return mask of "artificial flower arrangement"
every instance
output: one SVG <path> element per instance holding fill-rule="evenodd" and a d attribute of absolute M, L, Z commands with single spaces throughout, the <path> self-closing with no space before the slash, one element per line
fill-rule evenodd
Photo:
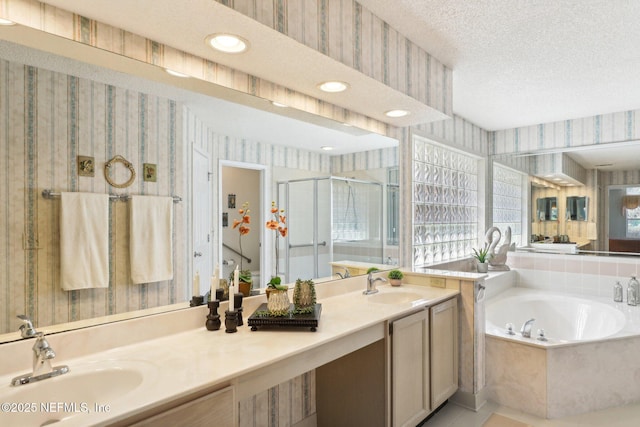
<path fill-rule="evenodd" d="M 239 234 L 239 240 L 240 264 L 240 270 L 244 269 L 243 268 L 243 262 L 242 237 L 250 232 L 250 217 L 249 202 L 244 202 L 242 206 L 238 211 L 241 219 L 234 219 L 232 227 L 234 229 L 238 228 Z"/>
<path fill-rule="evenodd" d="M 266 228 L 270 230 L 276 230 L 275 239 L 275 276 L 273 277 L 278 277 L 278 269 L 279 251 L 278 238 L 279 236 L 286 237 L 288 232 L 288 228 L 286 225 L 286 217 L 284 214 L 284 209 L 279 209 L 274 201 L 272 201 L 270 212 L 271 214 L 271 219 L 266 222 Z"/>

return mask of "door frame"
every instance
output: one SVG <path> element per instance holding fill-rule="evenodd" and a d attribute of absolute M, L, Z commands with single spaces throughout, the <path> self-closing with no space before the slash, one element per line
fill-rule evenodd
<path fill-rule="evenodd" d="M 266 284 L 265 278 L 270 277 L 270 271 L 272 271 L 272 265 L 270 253 L 268 249 L 273 247 L 274 241 L 272 233 L 266 233 L 266 214 L 271 207 L 270 203 L 272 190 L 270 185 L 271 181 L 271 174 L 268 166 L 261 164 L 219 159 L 218 168 L 218 183 L 217 194 L 218 212 L 223 212 L 223 206 L 226 201 L 223 194 L 222 187 L 222 171 L 223 167 L 232 167 L 242 169 L 256 170 L 260 172 L 260 186 L 261 202 L 259 208 L 259 214 L 252 219 L 253 228 L 259 230 L 260 236 L 260 280 Z M 218 221 L 218 246 L 217 261 L 218 265 L 222 266 L 223 258 L 223 249 L 222 228 L 221 221 Z M 262 282 L 256 285 L 254 282 L 253 287 L 255 289 L 262 286 Z"/>
<path fill-rule="evenodd" d="M 212 174 L 211 170 L 212 164 L 212 157 L 210 153 L 196 144 L 192 142 L 190 155 L 191 173 L 189 174 L 190 184 L 190 196 L 192 201 L 190 204 L 189 220 L 190 246 L 188 254 L 189 258 L 189 263 L 190 277 L 195 277 L 195 268 L 194 253 L 195 249 L 194 228 L 194 220 L 195 210 L 193 204 L 193 200 L 195 200 L 195 185 L 193 177 L 194 155 L 194 151 L 207 158 L 207 171 L 209 175 L 209 193 L 208 214 L 211 220 L 209 224 L 210 228 L 210 238 L 208 243 L 208 247 L 210 260 L 211 274 L 213 274 L 214 265 L 213 246 L 214 231 L 213 222 L 213 184 L 211 181 Z M 206 293 L 208 283 L 208 274 L 203 274 L 200 278 L 200 290 L 202 296 Z M 188 292 L 191 288 L 191 282 L 188 280 L 184 287 Z"/>

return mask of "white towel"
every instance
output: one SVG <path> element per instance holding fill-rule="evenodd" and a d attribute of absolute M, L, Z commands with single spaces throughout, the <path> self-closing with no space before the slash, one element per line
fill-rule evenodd
<path fill-rule="evenodd" d="M 106 288 L 109 284 L 109 198 L 108 194 L 82 193 L 63 193 L 61 195 L 60 221 L 61 271 L 61 288 L 66 291 L 91 288 Z"/>
<path fill-rule="evenodd" d="M 130 196 L 130 251 L 131 277 L 134 284 L 155 282 L 173 279 L 172 223 L 173 225 L 173 199 L 169 197 L 143 196 Z"/>

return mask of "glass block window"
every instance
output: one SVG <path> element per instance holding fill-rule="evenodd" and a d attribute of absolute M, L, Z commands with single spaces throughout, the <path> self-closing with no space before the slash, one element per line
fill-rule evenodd
<path fill-rule="evenodd" d="M 419 267 L 439 262 L 461 258 L 470 255 L 477 240 L 478 227 L 477 223 L 478 187 L 478 160 L 474 157 L 420 138 L 414 138 L 413 173 L 413 199 L 412 203 L 413 213 L 413 267 Z"/>
<path fill-rule="evenodd" d="M 523 215 L 522 211 L 523 197 L 523 174 L 514 170 L 502 166 L 494 162 L 493 167 L 493 226 L 498 227 L 504 236 L 507 227 L 511 227 L 512 233 L 512 237 L 511 242 L 519 246 L 525 243 L 522 238 L 522 221 Z"/>

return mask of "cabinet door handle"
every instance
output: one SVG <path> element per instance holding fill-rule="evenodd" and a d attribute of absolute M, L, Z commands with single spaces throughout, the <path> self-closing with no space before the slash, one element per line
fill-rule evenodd
<path fill-rule="evenodd" d="M 200 252 L 194 252 L 194 258 L 197 257 L 203 256 L 202 255 L 202 253 Z"/>

